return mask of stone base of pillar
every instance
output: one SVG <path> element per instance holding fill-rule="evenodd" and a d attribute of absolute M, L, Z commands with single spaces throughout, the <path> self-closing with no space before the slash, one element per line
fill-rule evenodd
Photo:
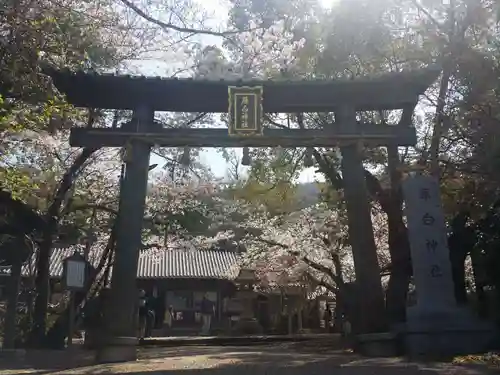
<path fill-rule="evenodd" d="M 412 357 L 441 357 L 457 355 L 478 353 L 487 351 L 490 347 L 497 334 L 496 328 L 492 323 L 481 321 L 471 312 L 467 309 L 463 308 L 453 308 L 448 311 L 434 312 L 428 312 L 417 309 L 408 310 L 407 322 L 402 332 L 404 340 L 405 350 L 408 355 Z"/>
<path fill-rule="evenodd" d="M 136 337 L 116 337 L 109 340 L 97 350 L 96 357 L 96 363 L 113 363 L 120 362 L 137 361 L 137 345 L 138 341 Z"/>
<path fill-rule="evenodd" d="M 98 349 L 101 345 L 102 340 L 103 342 L 103 337 L 102 333 L 100 334 L 98 333 L 100 332 L 95 329 L 89 329 L 85 331 L 84 338 L 83 347 L 86 349 L 93 350 Z"/>
<path fill-rule="evenodd" d="M 262 334 L 263 330 L 263 329 L 259 322 L 254 318 L 241 318 L 235 325 L 233 329 L 233 331 L 237 334 Z"/>
<path fill-rule="evenodd" d="M 357 335 L 354 339 L 354 347 L 359 354 L 370 357 L 394 357 L 402 354 L 399 345 L 398 346 L 397 334 L 391 332 L 386 333 L 378 333 Z M 353 339 L 349 337 L 346 337 L 347 343 Z"/>

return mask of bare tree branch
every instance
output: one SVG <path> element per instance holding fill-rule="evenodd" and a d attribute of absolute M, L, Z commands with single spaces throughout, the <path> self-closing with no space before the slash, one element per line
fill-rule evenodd
<path fill-rule="evenodd" d="M 315 277 L 309 273 L 306 273 L 305 276 L 311 282 L 319 286 L 321 286 L 330 291 L 333 293 L 337 294 L 340 290 L 340 289 L 335 287 L 332 285 L 327 283 L 323 280 L 321 280 Z"/>
<path fill-rule="evenodd" d="M 151 16 L 137 6 L 132 2 L 128 0 L 120 0 L 124 5 L 146 20 L 166 30 L 171 30 L 183 33 L 198 34 L 209 35 L 214 36 L 225 37 L 237 34 L 241 32 L 239 30 L 220 32 L 209 30 L 198 29 L 186 27 L 177 26 L 171 23 L 161 21 Z"/>
<path fill-rule="evenodd" d="M 430 12 L 421 5 L 418 0 L 411 0 L 411 3 L 429 19 L 440 31 L 443 27 L 443 25 L 438 22 L 430 13 Z"/>

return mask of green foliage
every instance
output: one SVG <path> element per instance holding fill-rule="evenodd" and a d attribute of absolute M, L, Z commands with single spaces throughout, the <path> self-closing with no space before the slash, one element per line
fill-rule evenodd
<path fill-rule="evenodd" d="M 33 181 L 29 173 L 30 172 L 24 172 L 12 167 L 8 167 L 6 168 L 0 168 L 0 189 L 7 191 L 9 191 L 14 199 L 18 199 L 24 201 L 32 194 L 33 190 L 37 188 L 37 184 Z"/>
<path fill-rule="evenodd" d="M 273 184 L 267 183 L 259 183 L 258 181 L 250 180 L 248 182 L 238 189 L 233 189 L 232 193 L 234 198 L 242 200 L 257 206 L 262 205 L 273 215 L 279 215 L 294 211 L 299 207 L 299 201 L 296 192 L 296 187 L 292 184 L 288 182 L 281 182 L 279 181 Z"/>
<path fill-rule="evenodd" d="M 20 0 L 0 14 L 1 31 L 0 54 L 0 159 L 0 190 L 10 192 L 13 199 L 19 200 L 42 212 L 49 206 L 62 174 L 71 163 L 74 157 L 67 147 L 60 147 L 56 145 L 62 132 L 75 124 L 80 124 L 88 119 L 82 117 L 82 111 L 72 108 L 54 88 L 50 78 L 45 73 L 47 67 L 78 69 L 100 69 L 113 67 L 123 58 L 121 54 L 126 52 L 125 43 L 130 42 L 125 36 L 122 40 L 123 46 L 117 46 L 113 29 L 118 26 L 119 14 L 106 1 L 90 2 L 75 0 L 64 0 L 60 2 Z M 66 240 L 77 241 L 82 234 L 75 233 L 76 226 L 84 223 L 86 219 L 73 214 L 73 226 L 69 225 L 60 236 Z"/>

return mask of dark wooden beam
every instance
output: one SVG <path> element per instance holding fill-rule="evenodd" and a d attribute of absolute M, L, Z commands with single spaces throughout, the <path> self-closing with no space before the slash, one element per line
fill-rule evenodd
<path fill-rule="evenodd" d="M 350 105 L 359 110 L 399 109 L 409 103 L 416 103 L 419 96 L 433 83 L 440 73 L 439 68 L 430 68 L 422 70 L 387 74 L 379 76 L 352 80 L 309 80 L 289 81 L 285 80 L 267 81 L 245 81 L 174 79 L 124 76 L 78 72 L 47 70 L 58 90 L 66 96 L 69 103 L 79 107 L 113 109 L 134 109 L 142 103 L 157 111 L 222 113 L 228 111 L 228 86 L 263 86 L 263 111 L 269 113 L 326 112 L 332 112 L 344 105 Z"/>
<path fill-rule="evenodd" d="M 229 136 L 227 128 L 209 129 L 204 128 L 186 129 L 160 129 L 145 133 L 136 133 L 120 129 L 102 128 L 75 128 L 71 130 L 70 145 L 74 147 L 122 147 L 131 139 L 138 138 L 163 147 L 181 147 L 185 146 L 198 147 L 274 147 L 278 146 L 289 147 L 328 147 L 337 145 L 341 142 L 360 139 L 367 144 L 373 146 L 383 146 L 389 144 L 397 144 L 401 146 L 412 146 L 416 144 L 416 132 L 414 128 L 401 126 L 393 126 L 373 124 L 358 124 L 355 128 L 349 131 L 345 131 L 336 126 L 332 126 L 328 131 L 309 129 L 305 130 L 295 129 L 290 130 L 272 129 L 264 129 L 264 136 L 246 137 Z"/>

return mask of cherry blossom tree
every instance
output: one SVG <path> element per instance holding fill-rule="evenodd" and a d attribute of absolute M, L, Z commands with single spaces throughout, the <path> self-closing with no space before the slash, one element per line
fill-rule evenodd
<path fill-rule="evenodd" d="M 263 283 L 271 282 L 275 283 L 306 280 L 314 285 L 323 287 L 333 292 L 337 292 L 345 283 L 354 281 L 354 266 L 348 240 L 346 219 L 341 210 L 332 209 L 322 202 L 312 206 L 290 214 L 286 216 L 264 217 L 249 223 L 254 229 L 254 233 L 247 236 L 244 241 L 248 251 L 245 257 L 245 262 L 256 265 L 258 272 Z M 387 241 L 387 230 L 383 215 L 374 210 L 373 217 L 379 253 L 379 261 L 383 269 L 388 264 Z"/>

